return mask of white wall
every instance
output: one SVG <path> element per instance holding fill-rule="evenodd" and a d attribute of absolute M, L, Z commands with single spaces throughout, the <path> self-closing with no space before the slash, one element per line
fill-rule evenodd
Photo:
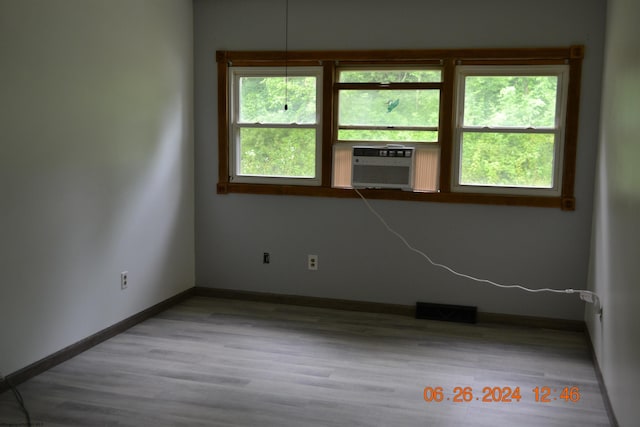
<path fill-rule="evenodd" d="M 599 365 L 618 421 L 621 426 L 636 426 L 640 417 L 640 389 L 640 335 L 637 328 L 640 323 L 640 279 L 640 175 L 637 170 L 640 159 L 640 32 L 636 19 L 640 14 L 640 4 L 635 0 L 609 0 L 603 105 L 595 204 L 590 285 L 602 298 L 604 305 L 602 320 L 591 311 L 587 311 L 586 318 Z"/>
<path fill-rule="evenodd" d="M 217 195 L 217 125 L 216 50 L 282 50 L 284 46 L 284 0 L 194 0 L 196 159 L 196 285 L 204 286 L 405 304 L 421 301 L 476 305 L 482 311 L 583 320 L 584 306 L 575 295 L 526 294 L 513 290 L 499 290 L 460 279 L 426 265 L 420 257 L 406 251 L 399 241 L 385 231 L 359 200 L 301 197 L 245 195 Z M 516 282 L 532 287 L 585 288 L 587 284 L 595 158 L 597 143 L 605 12 L 605 0 L 479 1 L 475 0 L 427 1 L 400 0 L 392 3 L 380 0 L 290 0 L 289 48 L 293 50 L 320 49 L 414 49 L 473 47 L 536 47 L 584 44 L 586 48 L 583 77 L 576 184 L 577 211 L 565 213 L 557 209 L 388 201 L 374 201 L 374 206 L 416 246 L 427 251 L 435 259 L 467 273 L 506 283 Z M 306 255 L 319 254 L 319 271 L 306 271 Z M 262 265 L 262 252 L 272 252 L 272 264 Z"/>
<path fill-rule="evenodd" d="M 0 0 L 0 346 L 0 369 L 6 375 L 194 285 L 193 140 L 193 62 L 192 3 L 188 0 Z M 120 291 L 119 275 L 122 270 L 129 270 L 129 289 Z"/>

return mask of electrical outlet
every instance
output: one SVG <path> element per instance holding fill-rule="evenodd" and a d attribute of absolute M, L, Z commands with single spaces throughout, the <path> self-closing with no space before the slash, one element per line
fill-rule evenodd
<path fill-rule="evenodd" d="M 308 269 L 311 270 L 318 270 L 318 256 L 316 255 L 310 255 L 312 254 L 308 255 Z"/>
<path fill-rule="evenodd" d="M 602 320 L 603 310 L 602 303 L 597 295 L 593 292 L 587 291 L 581 290 L 583 291 L 578 291 L 580 299 L 586 302 L 593 304 L 596 312 Z"/>
<path fill-rule="evenodd" d="M 269 264 L 270 262 L 270 254 L 268 252 L 264 252 L 263 255 L 263 264 Z"/>
<path fill-rule="evenodd" d="M 122 271 L 120 275 L 120 279 L 121 289 L 123 290 L 127 288 L 128 286 L 128 271 Z"/>

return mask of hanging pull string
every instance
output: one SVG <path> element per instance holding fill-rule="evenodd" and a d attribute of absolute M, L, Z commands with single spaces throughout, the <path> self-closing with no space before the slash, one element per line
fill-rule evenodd
<path fill-rule="evenodd" d="M 432 265 L 436 267 L 441 268 L 457 276 L 477 282 L 489 284 L 497 287 L 506 289 L 513 288 L 532 293 L 536 293 L 545 292 L 566 294 L 579 293 L 582 300 L 595 304 L 599 313 L 601 311 L 600 300 L 596 293 L 587 290 L 561 289 L 542 288 L 538 289 L 533 289 L 517 284 L 505 285 L 486 279 L 479 278 L 459 272 L 444 264 L 434 262 L 427 254 L 411 245 L 406 238 L 392 228 L 378 212 L 372 207 L 368 201 L 360 192 L 357 188 L 354 188 L 355 191 L 363 201 L 372 214 L 377 217 L 387 230 L 401 240 L 409 250 L 421 256 L 425 259 Z"/>
<path fill-rule="evenodd" d="M 287 111 L 288 109 L 288 34 L 289 28 L 288 30 L 289 20 L 289 1 L 285 0 L 285 101 L 284 110 Z"/>

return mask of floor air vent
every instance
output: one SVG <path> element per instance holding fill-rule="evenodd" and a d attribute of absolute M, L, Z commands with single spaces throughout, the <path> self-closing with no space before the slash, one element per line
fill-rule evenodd
<path fill-rule="evenodd" d="M 421 319 L 437 320 L 454 322 L 469 323 L 476 323 L 477 307 L 469 306 L 452 305 L 417 302 L 416 305 L 416 318 Z"/>

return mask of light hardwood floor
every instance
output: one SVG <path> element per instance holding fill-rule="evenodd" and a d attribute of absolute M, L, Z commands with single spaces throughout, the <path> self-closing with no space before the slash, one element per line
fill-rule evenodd
<path fill-rule="evenodd" d="M 543 426 L 547 427 L 610 426 L 584 333 L 484 324 L 472 325 L 422 320 L 402 316 L 364 313 L 200 297 L 193 297 L 60 365 L 18 386 L 35 425 L 54 426 L 465 426 Z M 482 402 L 483 387 L 520 387 L 521 401 L 509 403 Z M 25 423 L 10 391 L 0 395 L 0 425 Z M 473 387 L 473 399 L 466 403 L 453 403 L 454 387 Z M 425 402 L 422 391 L 427 387 L 442 387 L 445 393 L 442 402 Z M 533 390 L 537 386 L 558 390 L 548 403 L 536 403 Z M 579 387 L 580 399 L 575 403 L 558 398 L 562 387 Z"/>

